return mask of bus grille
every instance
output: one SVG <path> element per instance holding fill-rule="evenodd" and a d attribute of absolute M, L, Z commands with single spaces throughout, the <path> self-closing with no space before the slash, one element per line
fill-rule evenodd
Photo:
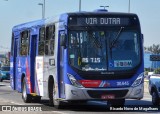
<path fill-rule="evenodd" d="M 95 98 L 99 98 L 97 99 L 101 98 L 102 95 L 115 95 L 115 98 L 121 98 L 125 97 L 128 92 L 128 90 L 88 90 L 87 93 L 88 93 L 90 97 Z"/>

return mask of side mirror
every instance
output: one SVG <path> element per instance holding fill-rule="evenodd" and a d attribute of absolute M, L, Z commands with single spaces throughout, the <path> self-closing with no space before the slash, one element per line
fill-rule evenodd
<path fill-rule="evenodd" d="M 142 34 L 141 33 L 142 43 L 144 43 L 144 35 Z"/>
<path fill-rule="evenodd" d="M 65 47 L 63 48 L 66 48 L 66 38 L 64 33 L 60 35 L 60 45 Z"/>

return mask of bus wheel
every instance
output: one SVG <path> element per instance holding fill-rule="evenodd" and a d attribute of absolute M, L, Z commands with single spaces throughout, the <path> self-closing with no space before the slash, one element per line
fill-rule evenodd
<path fill-rule="evenodd" d="M 22 98 L 25 103 L 30 103 L 32 99 L 32 96 L 28 94 L 27 93 L 26 84 L 25 79 L 23 79 L 22 86 Z"/>
<path fill-rule="evenodd" d="M 49 80 L 49 103 L 50 105 L 54 105 L 55 108 L 59 109 L 63 107 L 62 105 L 62 101 L 56 100 L 55 101 L 54 97 L 56 93 L 54 84 L 53 80 Z"/>
<path fill-rule="evenodd" d="M 53 97 L 52 96 L 53 100 L 53 103 L 55 108 L 60 109 L 62 109 L 64 106 L 64 102 L 60 101 L 61 100 L 56 100 L 54 97 L 56 93 L 54 84 L 53 87 L 53 91 L 52 89 L 53 95 L 52 93 Z"/>
<path fill-rule="evenodd" d="M 152 104 L 157 106 L 158 104 L 159 106 L 159 100 L 158 93 L 155 91 L 153 91 L 152 94 Z"/>
<path fill-rule="evenodd" d="M 36 103 L 40 103 L 41 101 L 41 96 L 35 96 L 34 98 L 33 96 L 33 101 Z"/>
<path fill-rule="evenodd" d="M 63 101 L 57 100 L 52 101 L 54 102 L 54 107 L 58 109 L 60 109 L 64 108 L 64 104 L 65 105 Z"/>
<path fill-rule="evenodd" d="M 50 105 L 54 105 L 53 102 L 53 92 L 54 94 L 53 89 L 53 84 L 54 86 L 53 80 L 50 79 L 49 82 L 49 103 Z"/>
<path fill-rule="evenodd" d="M 119 107 L 123 107 L 125 103 L 125 99 L 116 99 L 112 100 L 108 100 L 107 103 L 108 106 Z"/>

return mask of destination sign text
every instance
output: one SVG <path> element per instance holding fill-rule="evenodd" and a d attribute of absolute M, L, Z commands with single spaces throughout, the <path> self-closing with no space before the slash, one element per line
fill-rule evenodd
<path fill-rule="evenodd" d="M 115 17 L 117 18 L 113 17 L 88 17 L 84 18 L 77 18 L 77 23 L 75 23 L 76 25 L 81 26 L 88 26 L 86 25 L 91 26 L 124 26 L 129 25 L 129 18 L 125 18 Z"/>

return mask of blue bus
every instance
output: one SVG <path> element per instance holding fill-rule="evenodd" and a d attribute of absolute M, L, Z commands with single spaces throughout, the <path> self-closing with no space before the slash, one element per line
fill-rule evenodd
<path fill-rule="evenodd" d="M 11 68 L 11 87 L 19 92 L 22 92 L 22 97 L 25 102 L 40 101 L 42 96 L 48 97 L 50 103 L 55 105 L 56 108 L 62 108 L 64 102 L 73 103 L 78 101 L 83 102 L 91 100 L 107 101 L 107 103 L 113 106 L 118 105 L 123 106 L 125 103 L 125 99 L 143 99 L 144 80 L 143 82 L 144 74 L 143 47 L 143 37 L 138 16 L 136 14 L 128 13 L 119 13 L 109 12 L 102 10 L 104 11 L 84 12 L 80 12 L 66 13 L 62 14 L 57 17 L 49 18 L 21 24 L 13 27 L 12 34 L 12 40 L 10 64 Z"/>

